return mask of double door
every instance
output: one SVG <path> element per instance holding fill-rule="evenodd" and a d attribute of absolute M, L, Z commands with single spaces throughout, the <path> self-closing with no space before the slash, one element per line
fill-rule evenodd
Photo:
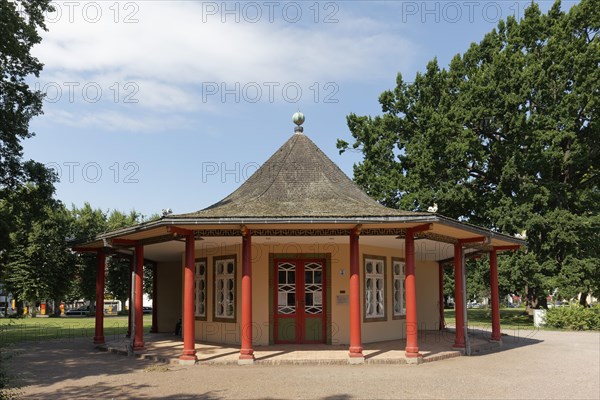
<path fill-rule="evenodd" d="M 315 260 L 277 259 L 274 264 L 275 274 L 274 313 L 275 319 L 274 334 L 276 343 L 326 343 L 326 303 L 325 260 L 313 259 Z"/>

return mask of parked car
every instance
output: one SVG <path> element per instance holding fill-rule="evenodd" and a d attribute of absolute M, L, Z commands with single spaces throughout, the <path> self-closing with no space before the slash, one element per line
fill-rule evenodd
<path fill-rule="evenodd" d="M 78 308 L 69 310 L 65 312 L 65 315 L 68 316 L 84 316 L 88 315 L 89 311 L 89 306 L 84 306 Z"/>
<path fill-rule="evenodd" d="M 152 307 L 143 307 L 143 314 L 152 314 L 152 309 L 153 311 Z"/>
<path fill-rule="evenodd" d="M 482 308 L 483 306 L 483 305 L 479 303 L 475 300 L 474 300 L 467 303 L 467 308 Z"/>

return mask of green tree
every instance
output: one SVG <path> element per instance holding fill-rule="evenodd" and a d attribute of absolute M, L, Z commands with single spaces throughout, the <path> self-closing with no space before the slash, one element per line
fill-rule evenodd
<path fill-rule="evenodd" d="M 54 201 L 53 204 L 43 207 L 43 217 L 33 221 L 27 229 L 21 227 L 15 232 L 11 233 L 11 239 L 15 244 L 9 255 L 6 266 L 5 283 L 15 298 L 29 301 L 32 305 L 40 301 L 53 300 L 58 303 L 63 299 L 70 288 L 70 283 L 75 270 L 75 257 L 67 246 L 66 239 L 70 235 L 71 219 L 69 212 L 60 202 Z"/>
<path fill-rule="evenodd" d="M 9 233 L 13 231 L 18 212 L 23 207 L 22 202 L 27 202 L 27 198 L 20 197 L 21 189 L 26 183 L 36 187 L 39 193 L 52 194 L 54 178 L 42 164 L 22 159 L 23 152 L 21 141 L 34 135 L 29 130 L 29 123 L 32 118 L 42 113 L 42 92 L 31 90 L 26 81 L 27 77 L 38 76 L 44 66 L 39 60 L 31 55 L 31 48 L 41 42 L 40 29 L 47 30 L 44 21 L 44 14 L 52 9 L 49 0 L 28 0 L 16 2 L 0 0 L 0 74 L 0 256 L 7 253 L 10 247 Z"/>
<path fill-rule="evenodd" d="M 113 255 L 109 260 L 107 268 L 106 283 L 107 292 L 116 299 L 121 301 L 123 305 L 130 296 L 130 286 L 129 288 L 131 258 L 115 255 Z M 133 225 L 141 221 L 141 215 L 132 210 L 129 214 L 125 214 L 117 210 L 113 210 L 108 217 L 107 223 L 109 231 Z"/>
<path fill-rule="evenodd" d="M 396 89 L 382 93 L 379 99 L 383 114 L 375 117 L 349 115 L 347 119 L 354 143 L 338 140 L 340 152 L 356 148 L 364 154 L 364 161 L 354 167 L 354 179 L 372 196 L 388 206 L 424 211 L 435 201 L 441 214 L 509 233 L 527 232 L 528 249 L 501 259 L 501 282 L 526 294 L 530 305 L 535 306 L 557 287 L 565 298 L 580 292 L 600 294 L 600 233 L 598 174 L 600 163 L 600 129 L 598 125 L 600 68 L 600 8 L 590 0 L 584 0 L 564 13 L 558 0 L 545 16 L 533 2 L 520 22 L 510 17 L 463 54 L 455 56 L 447 69 L 441 69 L 434 58 L 410 85 L 398 74 Z"/>
<path fill-rule="evenodd" d="M 73 206 L 71 212 L 74 218 L 72 239 L 77 242 L 85 242 L 93 240 L 100 233 L 134 225 L 142 221 L 142 216 L 133 210 L 126 214 L 116 210 L 109 213 L 105 212 L 100 209 L 94 209 L 89 203 L 85 203 L 83 207 L 79 208 Z M 81 299 L 94 300 L 95 296 L 97 262 L 95 253 L 81 253 L 77 255 L 77 269 L 69 297 L 70 300 Z M 106 294 L 123 302 L 129 297 L 129 259 L 116 255 L 108 258 L 106 278 Z"/>
<path fill-rule="evenodd" d="M 130 277 L 130 267 L 132 260 L 132 258 L 113 255 L 109 259 L 107 264 L 106 281 L 106 290 L 108 295 L 115 299 L 120 300 L 123 306 L 130 296 L 130 289 L 129 285 Z"/>
<path fill-rule="evenodd" d="M 106 213 L 99 209 L 93 209 L 90 204 L 86 202 L 83 207 L 79 208 L 72 206 L 71 213 L 74 219 L 72 233 L 72 240 L 79 242 L 86 242 L 91 240 L 101 233 L 107 231 L 107 218 Z M 92 253 L 77 253 L 77 266 L 76 271 L 68 297 L 69 300 L 86 299 L 90 300 L 95 299 L 96 269 L 97 268 L 96 255 Z"/>
<path fill-rule="evenodd" d="M 5 0 L 0 0 L 0 78 L 0 280 L 6 276 L 5 268 L 13 250 L 23 253 L 28 244 L 14 240 L 26 238 L 34 222 L 43 218 L 45 206 L 53 195 L 55 176 L 41 164 L 31 160 L 22 160 L 23 152 L 21 141 L 34 135 L 29 130 L 29 122 L 33 117 L 42 113 L 42 93 L 32 90 L 26 82 L 27 77 L 39 76 L 43 65 L 30 54 L 33 46 L 42 40 L 37 30 L 46 29 L 44 22 L 44 13 L 52 9 L 48 1 L 34 1 L 12 2 Z M 13 234 L 21 229 L 26 230 L 19 235 Z"/>

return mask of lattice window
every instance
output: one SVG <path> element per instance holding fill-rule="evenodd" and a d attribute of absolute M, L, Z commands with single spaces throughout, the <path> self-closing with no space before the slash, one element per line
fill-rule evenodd
<path fill-rule="evenodd" d="M 305 279 L 305 313 L 313 315 L 323 313 L 323 265 L 320 263 L 313 263 L 305 264 L 305 273 L 304 271 Z"/>
<path fill-rule="evenodd" d="M 385 268 L 384 259 L 374 258 L 365 258 L 365 284 L 364 288 L 365 296 L 365 319 L 381 318 L 385 318 Z"/>
<path fill-rule="evenodd" d="M 284 262 L 278 265 L 278 298 L 277 305 L 279 314 L 295 314 L 296 310 L 296 266 L 293 264 Z"/>
<path fill-rule="evenodd" d="M 394 309 L 394 316 L 402 316 L 406 315 L 406 305 L 405 282 L 405 262 L 398 260 L 393 260 L 393 287 Z"/>
<path fill-rule="evenodd" d="M 236 273 L 235 258 L 224 258 L 215 260 L 215 313 L 215 318 L 228 319 L 235 320 L 235 303 Z"/>
<path fill-rule="evenodd" d="M 194 290 L 195 296 L 195 317 L 206 317 L 206 263 L 206 259 L 197 259 L 195 263 L 195 269 L 194 282 L 195 286 Z"/>

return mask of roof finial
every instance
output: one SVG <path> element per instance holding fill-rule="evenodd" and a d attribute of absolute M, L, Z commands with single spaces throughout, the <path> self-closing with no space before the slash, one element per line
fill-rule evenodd
<path fill-rule="evenodd" d="M 297 125 L 294 130 L 295 134 L 300 134 L 303 132 L 303 128 L 301 125 L 305 122 L 305 118 L 304 114 L 299 111 L 295 113 L 294 113 L 292 117 L 292 121 Z"/>

